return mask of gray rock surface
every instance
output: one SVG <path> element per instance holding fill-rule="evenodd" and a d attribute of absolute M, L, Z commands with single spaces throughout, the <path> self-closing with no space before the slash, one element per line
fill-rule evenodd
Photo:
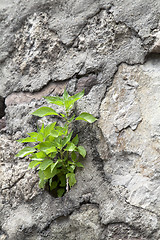
<path fill-rule="evenodd" d="M 160 0 L 138 0 L 134 1 L 126 0 L 67 0 L 4 0 L 0 0 L 0 7 L 0 213 L 0 240 L 95 240 L 160 240 L 160 134 L 160 80 L 160 26 L 159 22 L 160 10 Z M 41 124 L 37 117 L 29 114 L 39 107 L 48 105 L 42 97 L 48 95 L 61 95 L 66 87 L 71 95 L 85 89 L 85 95 L 76 105 L 76 113 L 86 111 L 98 118 L 97 122 L 90 126 L 85 123 L 79 123 L 74 127 L 80 132 L 80 140 L 87 150 L 87 157 L 83 163 L 85 168 L 77 171 L 77 184 L 61 198 L 54 198 L 47 191 L 38 189 L 38 178 L 35 170 L 27 171 L 29 159 L 17 159 L 15 155 L 23 145 L 15 141 L 36 129 L 37 122 Z M 46 117 L 43 122 L 47 123 L 55 119 Z M 60 107 L 55 110 L 60 111 Z"/>

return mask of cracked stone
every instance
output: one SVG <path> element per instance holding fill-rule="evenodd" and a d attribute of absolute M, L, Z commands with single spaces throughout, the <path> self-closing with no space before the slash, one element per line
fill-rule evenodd
<path fill-rule="evenodd" d="M 66 86 L 66 82 L 61 82 L 56 84 L 51 82 L 40 91 L 39 92 L 29 93 L 31 92 L 25 93 L 26 92 L 13 93 L 6 97 L 5 102 L 6 106 L 15 105 L 26 103 L 29 103 L 34 100 L 39 100 L 43 98 L 45 96 L 47 96 L 51 94 L 56 95 L 62 95 Z"/>
<path fill-rule="evenodd" d="M 52 0 L 14 0 L 0 0 L 0 95 L 6 102 L 5 115 L 0 121 L 0 128 L 6 125 L 0 132 L 0 237 L 9 240 L 37 240 L 70 239 L 82 240 L 86 239 L 109 240 L 160 240 L 160 229 L 159 212 L 160 208 L 159 187 L 159 142 L 160 137 L 159 114 L 159 92 L 160 60 L 158 54 L 159 50 L 159 14 L 160 4 L 159 0 L 116 0 Z M 79 133 L 81 143 L 87 150 L 87 157 L 84 161 L 84 169 L 78 169 L 76 173 L 77 183 L 72 189 L 61 198 L 54 198 L 44 191 L 38 189 L 38 178 L 35 170 L 27 171 L 29 159 L 18 159 L 14 156 L 23 146 L 15 141 L 19 138 L 25 137 L 27 133 L 36 130 L 37 124 L 48 123 L 57 120 L 54 116 L 41 119 L 30 114 L 36 109 L 46 105 L 43 95 L 61 95 L 65 87 L 73 94 L 85 88 L 86 94 L 75 106 L 75 113 L 87 111 L 99 119 L 95 124 L 89 126 L 85 123 L 77 123 L 74 127 Z M 60 113 L 60 108 L 54 109 Z"/>
<path fill-rule="evenodd" d="M 152 48 L 151 51 L 151 52 L 156 53 L 160 53 L 160 32 L 159 32 L 156 37 L 156 39 L 155 43 Z"/>
<path fill-rule="evenodd" d="M 35 175 L 32 171 L 32 173 L 27 171 L 28 166 L 28 162 L 23 160 L 23 161 L 20 160 L 17 162 L 14 156 L 20 149 L 20 145 L 14 141 L 14 142 L 6 137 L 5 135 L 1 135 L 0 138 L 0 160 L 1 158 L 0 167 L 0 190 L 3 201 L 5 201 L 15 206 L 20 202 L 23 200 L 27 200 L 31 199 L 38 194 L 39 194 L 40 190 L 38 188 L 38 183 L 37 185 L 38 180 L 37 175 Z M 6 150 L 7 147 L 7 152 Z"/>
<path fill-rule="evenodd" d="M 128 66 L 124 64 L 121 65 L 114 79 L 113 84 L 107 93 L 101 105 L 100 114 L 99 126 L 102 130 L 105 139 L 110 147 L 111 155 L 110 160 L 106 162 L 104 168 L 106 173 L 111 179 L 112 184 L 115 186 L 123 186 L 127 191 L 124 196 L 130 204 L 137 206 L 156 212 L 160 210 L 159 185 L 159 148 L 159 121 L 160 117 L 158 109 L 159 109 L 159 102 L 160 90 L 158 73 L 159 65 L 159 59 L 150 59 L 142 66 Z M 128 88 L 128 82 L 130 81 L 135 82 L 134 86 Z"/>

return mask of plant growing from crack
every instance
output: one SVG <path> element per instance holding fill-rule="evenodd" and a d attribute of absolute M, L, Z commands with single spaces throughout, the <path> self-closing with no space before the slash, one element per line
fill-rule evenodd
<path fill-rule="evenodd" d="M 20 150 L 16 156 L 22 158 L 30 154 L 31 161 L 28 168 L 32 168 L 36 167 L 38 169 L 39 181 L 39 187 L 44 189 L 48 182 L 50 191 L 54 191 L 58 197 L 63 196 L 66 191 L 68 192 L 71 187 L 76 183 L 75 171 L 77 167 L 84 167 L 80 161 L 81 157 L 85 158 L 86 154 L 86 149 L 82 146 L 78 145 L 79 141 L 78 133 L 75 137 L 71 137 L 74 135 L 71 125 L 72 126 L 73 122 L 80 120 L 92 123 L 96 121 L 96 118 L 90 114 L 85 112 L 81 113 L 77 118 L 71 111 L 75 102 L 82 98 L 84 94 L 84 90 L 78 93 L 71 97 L 65 89 L 62 97 L 57 96 L 51 97 L 44 97 L 48 103 L 54 104 L 63 107 L 63 113 L 58 113 L 53 109 L 49 107 L 41 107 L 31 114 L 40 117 L 54 115 L 62 119 L 63 126 L 61 126 L 54 122 L 50 124 L 45 127 L 43 123 L 41 128 L 38 128 L 37 132 L 28 133 L 29 137 L 17 140 L 21 143 L 33 143 L 36 145 L 33 147 L 25 147 L 21 150 Z"/>

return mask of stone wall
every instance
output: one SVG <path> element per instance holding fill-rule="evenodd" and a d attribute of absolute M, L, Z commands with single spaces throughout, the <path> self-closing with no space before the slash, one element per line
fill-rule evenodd
<path fill-rule="evenodd" d="M 11 0 L 0 0 L 0 214 L 0 240 L 127 240 L 160 240 L 160 99 L 160 0 L 154 0 Z M 35 171 L 27 171 L 29 159 L 18 159 L 14 156 L 23 145 L 15 141 L 35 129 L 37 118 L 29 114 L 41 106 L 45 106 L 47 102 L 41 97 L 49 95 L 61 95 L 66 87 L 71 95 L 85 89 L 85 95 L 77 104 L 76 108 L 77 114 L 85 110 L 99 119 L 94 125 L 82 124 L 77 126 L 80 133 L 80 140 L 87 149 L 87 157 L 84 162 L 85 168 L 77 171 L 77 184 L 61 198 L 54 198 L 46 191 L 38 189 L 38 178 Z"/>

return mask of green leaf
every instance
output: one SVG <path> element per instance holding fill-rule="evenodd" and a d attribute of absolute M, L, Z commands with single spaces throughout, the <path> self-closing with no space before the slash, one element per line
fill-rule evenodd
<path fill-rule="evenodd" d="M 81 162 L 76 162 L 76 166 L 79 167 L 80 167 L 84 168 L 83 164 L 79 163 Z"/>
<path fill-rule="evenodd" d="M 82 98 L 84 94 L 84 89 L 83 91 L 78 93 L 74 95 L 69 97 L 70 104 L 71 102 L 72 104 Z"/>
<path fill-rule="evenodd" d="M 69 172 L 73 173 L 75 169 L 75 166 L 73 164 L 67 167 L 67 168 Z"/>
<path fill-rule="evenodd" d="M 56 168 L 60 171 L 58 172 L 65 170 L 63 168 L 61 169 L 58 168 L 62 167 L 63 163 L 63 160 L 58 159 L 57 162 L 58 162 L 56 166 Z"/>
<path fill-rule="evenodd" d="M 68 100 L 69 96 L 68 92 L 67 92 L 65 88 L 63 95 L 63 99 L 66 100 Z"/>
<path fill-rule="evenodd" d="M 57 154 L 57 152 L 53 152 L 53 153 L 48 154 L 49 157 L 53 159 L 54 159 Z"/>
<path fill-rule="evenodd" d="M 54 152 L 57 152 L 57 150 L 55 146 L 52 145 L 54 144 L 48 141 L 45 142 L 43 142 L 36 146 L 36 148 L 40 150 L 45 152 L 47 154 Z"/>
<path fill-rule="evenodd" d="M 73 130 L 68 136 L 63 139 L 62 144 L 62 148 L 69 142 L 72 136 Z"/>
<path fill-rule="evenodd" d="M 35 142 L 35 139 L 31 137 L 26 137 L 28 138 L 23 138 L 16 141 L 22 143 Z"/>
<path fill-rule="evenodd" d="M 57 191 L 57 193 L 58 197 L 62 197 L 65 192 L 65 188 L 59 188 Z"/>
<path fill-rule="evenodd" d="M 37 131 L 39 134 L 40 129 L 37 123 Z"/>
<path fill-rule="evenodd" d="M 64 162 L 63 161 L 63 160 L 59 158 L 56 160 L 60 163 Z"/>
<path fill-rule="evenodd" d="M 63 106 L 64 105 L 63 100 L 63 99 L 57 96 L 53 97 L 44 97 L 47 101 L 49 103 L 56 104 L 54 105 Z"/>
<path fill-rule="evenodd" d="M 58 182 L 56 181 L 52 181 L 52 180 L 51 178 L 50 186 L 50 190 L 56 189 L 56 188 L 58 184 Z"/>
<path fill-rule="evenodd" d="M 66 99 L 64 103 L 65 107 L 66 111 L 67 111 L 73 107 L 73 105 L 71 101 L 67 100 Z"/>
<path fill-rule="evenodd" d="M 41 162 L 42 161 L 35 160 L 33 161 L 31 161 L 28 167 L 28 169 L 33 168 L 40 164 Z"/>
<path fill-rule="evenodd" d="M 63 135 L 67 135 L 68 130 L 67 126 L 62 127 L 58 126 L 57 125 L 55 129 L 59 132 L 59 136 Z"/>
<path fill-rule="evenodd" d="M 17 157 L 21 157 L 22 158 L 30 154 L 35 152 L 37 150 L 34 148 L 30 147 L 26 147 L 24 148 L 17 153 L 16 156 Z"/>
<path fill-rule="evenodd" d="M 73 142 L 76 146 L 77 145 L 79 141 L 78 134 L 72 139 L 72 144 Z"/>
<path fill-rule="evenodd" d="M 32 133 L 27 133 L 30 137 L 35 138 L 37 138 L 38 134 L 37 132 L 30 132 Z"/>
<path fill-rule="evenodd" d="M 60 136 L 56 138 L 54 142 L 54 147 L 55 145 L 57 149 L 62 149 L 62 138 Z"/>
<path fill-rule="evenodd" d="M 45 159 L 46 155 L 44 152 L 40 152 L 32 154 L 32 156 L 30 158 L 33 160 L 39 160 L 40 161 Z"/>
<path fill-rule="evenodd" d="M 66 117 L 64 114 L 60 113 L 60 114 L 63 118 L 67 118 Z"/>
<path fill-rule="evenodd" d="M 54 128 L 56 124 L 56 122 L 52 123 L 45 127 L 44 132 L 44 138 L 46 138 L 49 134 L 50 136 L 51 132 Z"/>
<path fill-rule="evenodd" d="M 63 175 L 60 175 L 59 177 L 61 184 L 60 182 L 60 187 L 65 187 L 66 185 L 66 177 L 63 173 Z"/>
<path fill-rule="evenodd" d="M 51 168 L 51 172 L 53 172 L 54 168 L 57 166 L 58 162 L 58 160 L 56 163 L 52 163 Z"/>
<path fill-rule="evenodd" d="M 69 100 L 65 100 L 64 104 L 66 109 L 67 110 L 71 109 L 73 106 L 75 101 L 72 99 L 67 99 Z"/>
<path fill-rule="evenodd" d="M 48 159 L 44 160 L 43 162 L 41 162 L 40 166 L 39 166 L 41 170 L 44 170 L 50 166 L 53 162 L 52 160 Z"/>
<path fill-rule="evenodd" d="M 38 142 L 36 141 L 42 142 L 43 140 L 43 136 L 41 132 L 40 133 L 40 128 L 38 133 L 36 132 L 32 132 L 27 134 L 33 139 L 33 142 Z M 29 139 L 29 138 L 28 137 L 28 139 Z M 31 142 L 31 141 L 30 140 L 30 142 Z"/>
<path fill-rule="evenodd" d="M 40 132 L 39 131 L 37 138 L 38 143 L 39 142 L 43 142 L 43 134 Z"/>
<path fill-rule="evenodd" d="M 51 186 L 52 181 L 52 177 L 50 180 L 49 178 L 49 186 Z"/>
<path fill-rule="evenodd" d="M 62 149 L 62 144 L 61 143 L 62 139 L 61 138 L 57 138 L 55 142 L 55 145 L 58 150 L 58 151 Z"/>
<path fill-rule="evenodd" d="M 75 163 L 71 161 L 68 161 L 69 166 L 70 165 L 74 165 Z"/>
<path fill-rule="evenodd" d="M 71 152 L 75 150 L 76 148 L 76 146 L 71 142 L 70 141 L 67 145 L 67 146 L 64 150 L 66 151 L 70 151 Z"/>
<path fill-rule="evenodd" d="M 92 115 L 88 113 L 84 112 L 80 114 L 75 120 L 81 120 L 86 121 L 90 123 L 92 123 L 96 121 L 97 119 Z"/>
<path fill-rule="evenodd" d="M 75 152 L 73 151 L 71 154 L 72 161 L 75 162 L 77 160 L 77 156 Z"/>
<path fill-rule="evenodd" d="M 75 102 L 81 98 L 84 94 L 84 89 L 83 91 L 76 94 L 72 96 L 70 96 L 67 98 L 66 98 L 64 102 L 66 110 L 68 110 L 72 108 Z"/>
<path fill-rule="evenodd" d="M 42 133 L 43 135 L 44 131 L 44 123 L 42 123 L 42 126 L 39 132 L 40 133 Z"/>
<path fill-rule="evenodd" d="M 56 111 L 49 107 L 42 107 L 38 109 L 31 114 L 37 116 L 42 117 L 50 115 L 59 115 Z"/>
<path fill-rule="evenodd" d="M 59 131 L 57 130 L 52 130 L 50 134 L 52 136 L 55 138 L 59 136 Z"/>
<path fill-rule="evenodd" d="M 48 181 L 44 179 L 40 179 L 39 184 L 39 188 L 45 189 L 44 188 L 45 186 L 47 182 Z"/>
<path fill-rule="evenodd" d="M 44 177 L 44 172 L 40 170 L 39 170 L 38 174 L 40 179 L 39 183 L 39 187 L 42 188 L 44 188 L 47 181 L 47 180 L 44 179 L 45 175 Z"/>
<path fill-rule="evenodd" d="M 43 150 L 47 155 L 51 153 L 57 153 L 57 150 L 55 146 L 52 147 L 45 150 Z"/>
<path fill-rule="evenodd" d="M 80 155 L 84 158 L 86 155 L 86 151 L 84 147 L 82 146 L 78 146 L 77 149 Z"/>
<path fill-rule="evenodd" d="M 52 178 L 60 172 L 56 169 L 58 168 L 54 168 L 52 172 L 51 171 L 51 167 L 50 166 L 43 171 L 45 176 L 45 179 L 49 179 Z"/>
<path fill-rule="evenodd" d="M 68 121 L 69 124 L 74 120 L 75 116 L 74 114 Z"/>
<path fill-rule="evenodd" d="M 37 153 L 36 154 L 37 158 L 45 158 L 46 156 L 47 155 L 43 152 L 39 152 Z"/>
<path fill-rule="evenodd" d="M 60 136 L 61 136 L 65 135 L 63 136 L 67 135 L 68 130 L 67 127 L 64 127 L 56 126 L 54 130 L 51 131 L 51 137 L 52 135 L 55 139 L 56 138 Z"/>
<path fill-rule="evenodd" d="M 75 175 L 74 173 L 68 173 L 67 175 L 66 173 L 66 178 L 69 178 L 69 186 L 71 187 L 76 184 L 76 180 Z"/>
<path fill-rule="evenodd" d="M 70 96 L 66 90 L 64 90 L 64 92 L 63 96 L 65 109 L 67 111 L 72 108 L 73 104 L 71 98 L 70 100 Z"/>
<path fill-rule="evenodd" d="M 40 179 L 44 179 L 45 177 L 44 172 L 41 170 L 39 170 L 38 173 Z"/>

